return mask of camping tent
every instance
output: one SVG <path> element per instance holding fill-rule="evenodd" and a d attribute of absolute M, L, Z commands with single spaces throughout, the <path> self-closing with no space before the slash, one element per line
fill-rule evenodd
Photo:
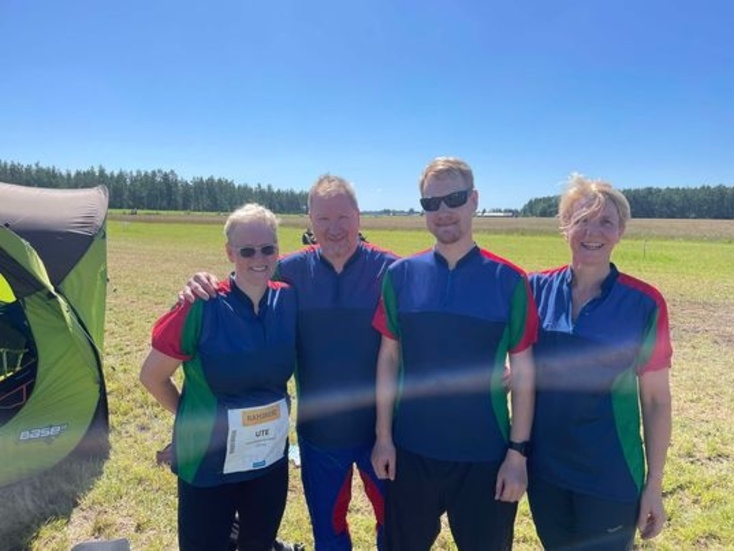
<path fill-rule="evenodd" d="M 107 451 L 107 407 L 102 365 L 107 268 L 106 261 L 106 220 L 108 196 L 106 187 L 66 190 L 25 187 L 0 183 L 0 487 L 52 467 L 75 451 Z"/>

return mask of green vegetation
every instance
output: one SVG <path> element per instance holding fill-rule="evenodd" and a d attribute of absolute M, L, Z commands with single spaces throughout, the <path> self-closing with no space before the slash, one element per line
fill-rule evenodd
<path fill-rule="evenodd" d="M 31 481 L 7 496 L 0 512 L 0 548 L 18 549 L 17 538 L 25 538 L 32 550 L 68 550 L 73 544 L 90 539 L 129 538 L 134 550 L 175 550 L 176 524 L 175 477 L 164 467 L 155 465 L 155 453 L 169 441 L 172 419 L 138 384 L 138 370 L 147 350 L 151 325 L 176 299 L 176 293 L 192 273 L 207 269 L 223 276 L 230 269 L 223 252 L 222 217 L 217 224 L 153 223 L 127 217 L 109 221 L 109 285 L 105 360 L 111 416 L 112 451 L 107 463 Z M 640 544 L 642 549 L 734 549 L 734 389 L 734 247 L 731 224 L 705 226 L 705 232 L 692 221 L 686 226 L 663 222 L 633 221 L 628 238 L 620 244 L 614 258 L 620 268 L 659 287 L 668 300 L 675 351 L 672 379 L 674 398 L 674 433 L 665 482 L 666 504 L 670 519 L 663 534 L 651 543 Z M 524 229 L 521 220 L 502 220 L 503 226 L 486 226 L 477 219 L 477 242 L 531 270 L 556 266 L 566 262 L 569 253 L 550 220 L 543 227 L 530 220 Z M 419 219 L 363 219 L 368 240 L 404 255 L 431 246 L 431 239 Z M 298 468 L 292 467 L 290 498 L 281 533 L 285 539 L 303 541 L 313 550 L 307 513 L 301 492 Z M 357 551 L 374 549 L 370 506 L 355 487 L 355 502 L 350 510 L 351 530 Z M 522 501 L 516 529 L 516 550 L 539 549 L 525 499 Z M 305 218 L 286 218 L 280 234 L 283 251 L 298 249 Z M 435 549 L 455 550 L 446 527 Z M 76 491 L 79 500 L 68 497 Z"/>
<path fill-rule="evenodd" d="M 734 219 L 734 186 L 725 186 L 720 184 L 716 186 L 704 186 L 685 188 L 655 188 L 651 187 L 621 190 L 629 201 L 634 216 L 641 218 L 664 218 L 709 219 Z M 553 217 L 558 211 L 558 195 L 531 199 L 521 208 L 520 216 Z"/>
<path fill-rule="evenodd" d="M 174 170 L 110 171 L 101 166 L 72 172 L 38 165 L 28 165 L 0 160 L 0 181 L 20 185 L 60 188 L 76 188 L 106 185 L 110 193 L 110 207 L 130 212 L 153 211 L 173 211 L 227 213 L 246 202 L 258 202 L 279 213 L 297 214 L 306 212 L 307 192 L 275 189 L 270 185 L 239 183 L 220 177 L 196 177 L 189 180 L 182 178 Z M 683 188 L 642 188 L 622 190 L 630 202 L 633 215 L 637 218 L 676 219 L 734 219 L 734 186 L 719 185 Z M 519 216 L 552 218 L 557 214 L 558 195 L 530 199 L 519 211 Z M 516 214 L 515 209 L 491 209 Z M 383 209 L 382 214 L 390 213 L 390 209 Z M 411 208 L 409 214 L 416 212 Z"/>

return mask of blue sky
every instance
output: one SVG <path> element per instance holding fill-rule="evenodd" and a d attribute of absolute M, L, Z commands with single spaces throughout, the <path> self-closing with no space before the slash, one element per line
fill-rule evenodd
<path fill-rule="evenodd" d="M 482 208 L 519 208 L 530 198 L 556 194 L 571 171 L 609 180 L 619 187 L 734 185 L 734 4 L 729 0 L 555 0 L 418 0 L 339 0 L 197 1 L 1 0 L 0 5 L 0 159 L 75 170 L 101 165 L 110 170 L 169 169 L 186 178 L 211 175 L 245 183 L 305 190 L 324 171 L 342 175 L 356 184 L 362 209 L 418 207 L 417 179 L 425 164 L 438 154 L 460 156 L 473 166 Z"/>

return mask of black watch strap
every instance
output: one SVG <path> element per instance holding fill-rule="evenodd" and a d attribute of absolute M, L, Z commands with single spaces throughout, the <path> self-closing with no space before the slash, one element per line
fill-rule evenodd
<path fill-rule="evenodd" d="M 508 445 L 508 449 L 513 450 L 519 453 L 527 458 L 530 452 L 530 442 L 526 441 L 518 442 L 510 440 Z"/>

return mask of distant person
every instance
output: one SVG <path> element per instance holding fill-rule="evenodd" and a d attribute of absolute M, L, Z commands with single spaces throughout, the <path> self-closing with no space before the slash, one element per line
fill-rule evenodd
<path fill-rule="evenodd" d="M 316 551 L 349 551 L 352 547 L 347 520 L 347 512 L 351 496 L 353 465 L 357 468 L 376 517 L 376 547 L 382 551 L 384 517 L 383 484 L 374 471 L 370 459 L 375 437 L 375 367 L 381 335 L 370 324 L 380 296 L 381 280 L 388 267 L 397 257 L 363 240 L 359 232 L 360 217 L 356 194 L 351 184 L 342 178 L 328 174 L 319 178 L 309 192 L 309 217 L 312 230 L 311 245 L 281 259 L 277 276 L 295 287 L 298 293 L 297 387 L 298 399 L 297 429 L 302 463 L 301 472 L 304 492 L 312 523 Z M 204 298 L 212 294 L 217 280 L 209 274 L 200 273 L 194 276 L 182 293 L 190 301 L 195 295 Z"/>
<path fill-rule="evenodd" d="M 172 468 L 178 477 L 178 535 L 180 549 L 184 551 L 223 551 L 228 549 L 230 531 L 236 514 L 239 518 L 238 549 L 252 551 L 292 548 L 275 540 L 284 511 L 288 487 L 288 467 L 287 458 L 290 400 L 286 388 L 295 366 L 297 300 L 295 290 L 286 284 L 271 281 L 278 258 L 277 221 L 272 212 L 257 204 L 248 204 L 232 213 L 225 223 L 226 253 L 235 268 L 232 276 L 217 286 L 214 300 L 180 304 L 160 318 L 153 328 L 151 349 L 141 368 L 140 380 L 160 404 L 175 415 Z M 184 371 L 183 387 L 180 392 L 171 378 L 181 363 Z"/>
<path fill-rule="evenodd" d="M 392 263 L 383 281 L 382 298 L 373 323 L 382 334 L 377 370 L 377 438 L 371 460 L 379 477 L 387 479 L 386 510 L 386 542 L 390 551 L 429 551 L 441 530 L 440 518 L 444 512 L 459 551 L 486 551 L 511 549 L 517 505 L 527 486 L 526 460 L 531 429 L 534 396 L 532 350 L 537 330 L 537 314 L 525 274 L 511 263 L 475 245 L 471 222 L 479 200 L 470 166 L 457 158 L 439 157 L 425 167 L 419 187 L 427 227 L 437 240 L 432 249 Z M 513 368 L 512 423 L 509 417 L 506 392 L 502 380 L 507 355 Z"/>
<path fill-rule="evenodd" d="M 619 271 L 610 259 L 631 215 L 627 199 L 607 183 L 573 175 L 559 205 L 560 228 L 571 249 L 571 264 L 530 276 L 530 284 L 540 313 L 540 334 L 534 350 L 537 394 L 530 463 L 529 501 L 538 536 L 547 550 L 631 550 L 636 527 L 644 540 L 658 536 L 666 520 L 662 499 L 662 479 L 671 433 L 671 397 L 669 379 L 672 352 L 666 304 L 661 294 L 652 286 Z M 644 447 L 640 434 L 640 413 L 644 432 Z"/>

